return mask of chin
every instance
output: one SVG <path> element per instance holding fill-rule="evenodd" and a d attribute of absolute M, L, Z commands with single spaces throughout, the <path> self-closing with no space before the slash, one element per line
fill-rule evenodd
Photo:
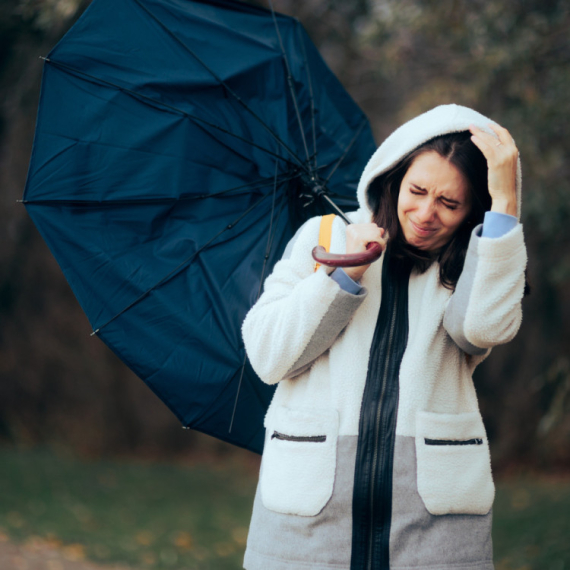
<path fill-rule="evenodd" d="M 416 249 L 427 252 L 434 252 L 439 250 L 440 248 L 441 247 L 436 244 L 415 244 L 411 243 Z"/>
<path fill-rule="evenodd" d="M 404 232 L 404 237 L 407 243 L 415 248 L 419 250 L 426 251 L 430 251 L 438 249 L 441 247 L 439 244 L 432 241 L 423 240 L 419 238 L 414 234 L 410 236 L 406 236 Z"/>

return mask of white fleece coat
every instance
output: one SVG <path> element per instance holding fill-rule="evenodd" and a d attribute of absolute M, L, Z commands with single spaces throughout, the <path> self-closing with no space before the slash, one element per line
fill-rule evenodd
<path fill-rule="evenodd" d="M 309 220 L 297 235 L 289 257 L 278 262 L 265 283 L 264 292 L 243 323 L 243 338 L 252 366 L 264 383 L 279 384 L 266 417 L 267 436 L 259 488 L 263 509 L 291 517 L 321 517 L 332 495 L 339 464 L 337 442 L 346 436 L 358 437 L 360 408 L 368 370 L 368 357 L 382 298 L 381 281 L 383 258 L 372 264 L 360 282 L 366 293 L 354 296 L 341 290 L 324 266 L 315 272 L 311 251 L 318 242 L 320 217 Z M 412 272 L 408 289 L 409 338 L 400 367 L 396 437 L 415 439 L 417 490 L 430 517 L 453 514 L 484 515 L 490 511 L 494 495 L 488 445 L 472 379 L 473 369 L 488 355 L 492 347 L 512 340 L 520 327 L 526 253 L 521 223 L 500 238 L 479 238 L 480 226 L 473 231 L 464 271 L 453 293 L 439 283 L 439 266 L 436 262 L 423 274 Z M 372 221 L 366 195 L 370 182 L 424 142 L 440 134 L 467 130 L 471 123 L 488 130 L 489 119 L 467 108 L 451 105 L 439 107 L 403 125 L 389 137 L 370 159 L 358 187 L 359 210 L 349 216 L 355 223 Z M 248 545 L 250 566 L 281 569 L 297 567 L 302 561 L 285 561 L 282 553 L 274 559 L 270 549 L 263 552 L 263 564 L 256 562 L 255 544 Z M 319 448 L 310 443 L 291 444 L 272 436 L 275 432 L 296 436 L 327 436 L 326 444 Z M 337 217 L 333 225 L 331 252 L 345 253 L 345 224 Z M 427 445 L 430 440 L 475 440 L 480 445 Z M 310 568 L 345 568 L 315 560 Z M 518 209 L 520 215 L 521 176 L 520 163 L 517 178 Z M 464 568 L 491 568 L 488 562 Z M 442 560 L 436 567 L 456 568 Z M 397 559 L 395 542 L 392 549 Z"/>

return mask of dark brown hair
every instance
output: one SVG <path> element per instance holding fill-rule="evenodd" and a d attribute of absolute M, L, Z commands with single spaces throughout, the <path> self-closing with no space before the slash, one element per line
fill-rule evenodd
<path fill-rule="evenodd" d="M 380 227 L 388 230 L 391 244 L 390 249 L 391 255 L 409 260 L 415 269 L 421 273 L 425 272 L 434 260 L 440 263 L 440 281 L 447 288 L 454 289 L 462 270 L 471 233 L 475 226 L 483 222 L 485 212 L 490 209 L 492 202 L 488 189 L 486 159 L 471 140 L 471 134 L 467 131 L 442 135 L 428 141 L 407 155 L 394 166 L 371 182 L 368 191 L 368 202 L 373 214 L 373 220 Z M 467 182 L 471 208 L 469 214 L 447 243 L 435 254 L 415 248 L 406 242 L 398 219 L 397 209 L 398 197 L 402 180 L 412 163 L 419 155 L 433 150 L 447 160 L 461 172 Z"/>

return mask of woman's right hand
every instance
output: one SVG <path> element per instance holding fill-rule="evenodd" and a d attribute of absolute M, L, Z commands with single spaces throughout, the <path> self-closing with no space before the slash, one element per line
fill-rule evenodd
<path fill-rule="evenodd" d="M 386 248 L 388 236 L 385 236 L 386 233 L 384 229 L 379 227 L 374 223 L 368 223 L 364 224 L 351 224 L 346 227 L 346 253 L 360 253 L 365 251 L 368 244 L 372 242 L 378 242 L 382 248 L 382 252 Z M 343 268 L 344 272 L 355 281 L 359 281 L 371 264 L 360 266 Z"/>

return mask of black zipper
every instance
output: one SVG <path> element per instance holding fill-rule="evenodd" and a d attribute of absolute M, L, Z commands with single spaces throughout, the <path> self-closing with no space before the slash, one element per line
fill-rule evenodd
<path fill-rule="evenodd" d="M 288 441 L 301 442 L 326 442 L 326 435 L 312 436 L 296 436 L 283 434 L 275 430 L 271 436 L 271 439 L 276 439 Z"/>
<path fill-rule="evenodd" d="M 382 299 L 370 351 L 368 371 L 361 407 L 355 469 L 353 496 L 353 516 L 351 570 L 389 570 L 389 543 L 391 524 L 392 498 L 392 482 L 396 424 L 399 398 L 399 368 L 407 344 L 408 332 L 408 288 L 410 267 L 390 257 L 388 250 L 382 272 Z"/>
<path fill-rule="evenodd" d="M 385 395 L 389 361 L 392 348 L 398 301 L 398 288 L 396 287 L 394 293 L 394 302 L 392 306 L 392 312 L 386 353 L 388 357 L 386 358 L 382 377 L 381 392 L 377 407 L 375 426 L 374 443 L 374 453 L 372 463 L 372 476 L 370 488 L 370 520 L 374 522 L 375 518 L 374 514 L 375 508 L 375 483 L 379 451 L 379 438 L 380 434 L 382 405 Z M 372 570 L 374 560 L 373 551 L 375 526 L 371 523 L 369 531 L 369 544 L 367 569 Z"/>

